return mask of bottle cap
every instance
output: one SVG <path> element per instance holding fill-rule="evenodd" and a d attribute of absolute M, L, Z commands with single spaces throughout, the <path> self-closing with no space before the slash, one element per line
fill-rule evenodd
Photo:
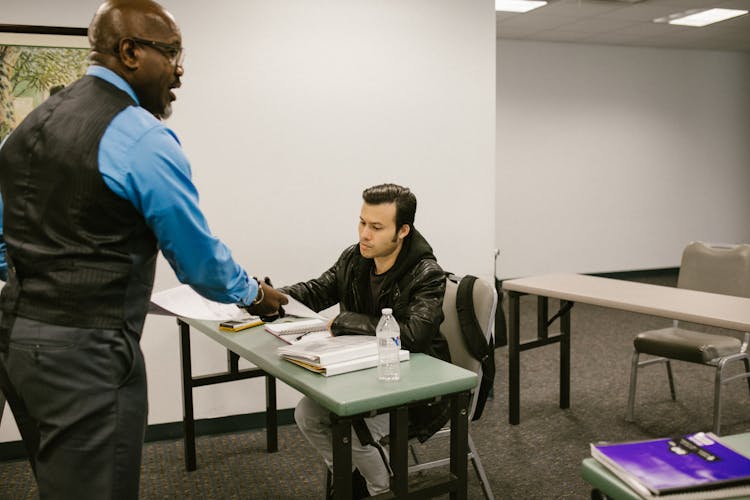
<path fill-rule="evenodd" d="M 392 313 L 392 309 L 390 308 L 383 308 L 381 312 L 382 312 L 383 315 L 391 315 Z"/>

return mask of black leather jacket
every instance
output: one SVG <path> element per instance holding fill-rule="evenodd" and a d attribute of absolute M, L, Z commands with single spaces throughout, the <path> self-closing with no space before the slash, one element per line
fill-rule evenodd
<path fill-rule="evenodd" d="M 369 279 L 373 261 L 362 257 L 356 244 L 345 249 L 335 264 L 318 278 L 281 288 L 281 291 L 290 295 L 315 311 L 320 311 L 338 303 L 341 310 L 331 326 L 333 334 L 351 334 L 374 335 L 380 316 L 380 308 L 391 307 L 400 327 L 401 340 L 403 347 L 411 352 L 424 353 L 446 361 L 450 360 L 447 342 L 439 332 L 439 326 L 443 319 L 442 304 L 445 291 L 445 274 L 437 262 L 428 243 L 414 227 L 406 239 L 394 266 L 387 272 L 375 308 L 370 296 Z M 448 420 L 447 402 L 410 409 L 410 434 L 423 441 L 443 426 Z"/>

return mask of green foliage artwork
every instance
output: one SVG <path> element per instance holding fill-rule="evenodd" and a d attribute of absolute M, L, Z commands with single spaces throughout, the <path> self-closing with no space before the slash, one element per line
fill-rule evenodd
<path fill-rule="evenodd" d="M 85 73 L 87 66 L 88 49 L 43 47 L 0 44 L 0 141 L 35 107 L 50 95 L 50 91 L 73 82 Z"/>

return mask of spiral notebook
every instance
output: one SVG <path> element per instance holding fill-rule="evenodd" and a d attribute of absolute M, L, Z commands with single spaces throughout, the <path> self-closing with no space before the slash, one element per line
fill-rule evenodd
<path fill-rule="evenodd" d="M 293 344 L 298 342 L 331 337 L 331 335 L 327 328 L 329 320 L 311 309 L 302 303 L 287 294 L 288 302 L 284 307 L 287 316 L 270 323 L 265 323 L 264 327 L 269 332 L 288 344 Z"/>
<path fill-rule="evenodd" d="M 312 318 L 280 322 L 265 323 L 264 328 L 270 333 L 281 339 L 288 344 L 293 344 L 297 342 L 311 340 L 331 336 L 327 328 L 327 321 L 323 319 Z"/>

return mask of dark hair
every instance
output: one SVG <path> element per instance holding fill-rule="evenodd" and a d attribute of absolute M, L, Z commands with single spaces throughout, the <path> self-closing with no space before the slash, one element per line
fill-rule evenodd
<path fill-rule="evenodd" d="M 395 203 L 396 207 L 396 229 L 397 231 L 405 224 L 413 226 L 417 204 L 417 201 L 415 196 L 408 187 L 404 187 L 394 184 L 381 184 L 365 189 L 361 195 L 365 203 L 375 205 L 386 203 Z"/>

